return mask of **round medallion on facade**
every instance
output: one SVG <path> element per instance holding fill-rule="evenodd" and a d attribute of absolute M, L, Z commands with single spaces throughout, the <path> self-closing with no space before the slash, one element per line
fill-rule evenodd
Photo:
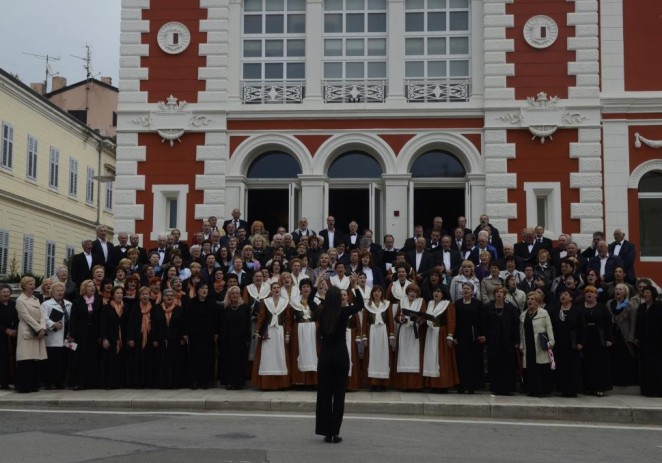
<path fill-rule="evenodd" d="M 537 15 L 529 19 L 524 26 L 523 30 L 523 34 L 526 41 L 532 47 L 540 49 L 549 47 L 555 42 L 558 36 L 559 32 L 558 26 L 552 18 L 544 15 Z"/>
<path fill-rule="evenodd" d="M 184 51 L 190 45 L 191 37 L 189 30 L 184 24 L 177 22 L 170 22 L 165 24 L 160 28 L 157 36 L 157 40 L 160 47 L 165 53 L 172 54 L 178 54 Z"/>

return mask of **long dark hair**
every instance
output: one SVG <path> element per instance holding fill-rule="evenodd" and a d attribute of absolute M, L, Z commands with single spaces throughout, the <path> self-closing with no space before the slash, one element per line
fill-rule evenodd
<path fill-rule="evenodd" d="M 325 298 L 321 320 L 322 324 L 322 330 L 323 334 L 329 336 L 333 335 L 336 331 L 339 317 L 342 311 L 341 302 L 341 292 L 339 288 L 333 286 L 328 289 Z"/>

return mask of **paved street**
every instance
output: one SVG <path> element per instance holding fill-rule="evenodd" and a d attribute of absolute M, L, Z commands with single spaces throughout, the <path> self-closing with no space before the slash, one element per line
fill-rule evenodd
<path fill-rule="evenodd" d="M 24 462 L 153 462 L 271 462 L 378 462 L 445 461 L 481 462 L 547 462 L 572 461 L 576 463 L 604 461 L 659 462 L 662 458 L 662 426 L 641 426 L 609 424 L 492 420 L 455 420 L 406 416 L 347 415 L 342 430 L 344 441 L 339 444 L 326 444 L 313 434 L 314 418 L 312 414 L 293 414 L 230 412 L 179 412 L 64 410 L 46 408 L 18 411 L 0 410 L 0 446 L 3 463 Z"/>

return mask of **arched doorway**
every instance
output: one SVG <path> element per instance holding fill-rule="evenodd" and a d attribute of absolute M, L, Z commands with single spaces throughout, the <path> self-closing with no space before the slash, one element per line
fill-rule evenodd
<path fill-rule="evenodd" d="M 457 217 L 466 215 L 466 170 L 458 158 L 449 152 L 443 150 L 434 149 L 423 152 L 415 159 L 411 166 L 410 171 L 412 178 L 410 196 L 410 211 L 412 211 L 413 225 L 422 224 L 426 229 L 432 226 L 433 218 L 440 215 L 444 221 L 443 228 L 450 232 L 457 226 Z"/>
<path fill-rule="evenodd" d="M 299 162 L 287 152 L 279 151 L 268 151 L 257 156 L 250 164 L 246 172 L 247 198 L 247 219 L 250 225 L 255 219 L 264 222 L 266 229 L 273 234 L 281 225 L 290 231 L 300 214 L 301 197 L 298 176 L 302 171 Z"/>
<path fill-rule="evenodd" d="M 638 187 L 639 217 L 639 234 L 641 257 L 662 257 L 662 243 L 657 235 L 662 226 L 662 172 L 658 171 L 649 171 L 640 179 Z"/>
<path fill-rule="evenodd" d="M 381 236 L 383 218 L 382 177 L 383 168 L 374 157 L 364 151 L 354 150 L 342 153 L 333 161 L 329 167 L 327 175 L 329 179 L 329 197 L 328 208 L 329 214 L 335 217 L 337 227 L 346 232 L 350 221 L 357 221 L 360 231 L 370 227 L 374 232 L 374 239 L 377 243 Z"/>

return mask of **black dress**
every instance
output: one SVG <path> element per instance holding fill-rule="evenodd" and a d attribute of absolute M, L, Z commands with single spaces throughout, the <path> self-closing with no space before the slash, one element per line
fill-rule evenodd
<path fill-rule="evenodd" d="M 525 376 L 526 390 L 529 396 L 541 396 L 548 395 L 551 391 L 551 373 L 550 364 L 546 363 L 540 364 L 537 363 L 536 343 L 540 341 L 539 337 L 534 333 L 533 320 L 534 316 L 530 316 L 527 311 L 524 317 L 524 340 L 526 347 L 526 363 Z"/>
<path fill-rule="evenodd" d="M 497 308 L 494 303 L 490 303 L 487 308 L 485 316 L 485 331 L 487 342 L 488 367 L 490 383 L 490 390 L 496 395 L 511 395 L 515 390 L 515 383 L 517 363 L 517 348 L 520 335 L 519 324 L 520 311 L 510 303 L 505 303 L 504 308 Z"/>
<path fill-rule="evenodd" d="M 478 342 L 478 337 L 483 335 L 482 303 L 473 297 L 469 304 L 465 304 L 461 298 L 455 301 L 456 313 L 456 329 L 455 338 L 457 342 L 456 351 L 459 379 L 458 391 L 472 393 L 484 386 L 484 360 L 483 355 L 484 345 Z"/>
<path fill-rule="evenodd" d="M 662 397 L 662 304 L 657 301 L 648 307 L 643 300 L 637 311 L 636 337 L 639 347 L 640 369 L 640 381 L 641 393 L 646 396 L 657 397 Z"/>
<path fill-rule="evenodd" d="M 17 343 L 17 338 L 8 336 L 4 330 L 17 330 L 19 322 L 15 304 L 15 301 L 9 300 L 7 304 L 0 303 L 0 388 L 7 389 L 12 382 L 13 384 L 15 360 L 15 355 Z"/>
<path fill-rule="evenodd" d="M 77 348 L 72 354 L 72 367 L 70 371 L 70 383 L 75 388 L 93 388 L 99 385 L 100 335 L 100 323 L 102 304 L 102 297 L 97 294 L 94 298 L 91 312 L 82 296 L 77 298 L 72 305 L 69 334 L 77 344 Z"/>
<path fill-rule="evenodd" d="M 344 307 L 338 319 L 335 332 L 329 335 L 325 334 L 321 331 L 321 343 L 318 361 L 318 386 L 316 408 L 316 422 L 315 431 L 316 435 L 337 436 L 341 427 L 344 411 L 345 392 L 348 379 L 349 365 L 349 355 L 346 342 L 346 329 L 348 325 L 349 318 L 363 309 L 363 298 L 359 295 L 355 300 L 356 304 Z M 320 312 L 320 326 L 324 326 L 325 313 L 323 307 Z"/>
<path fill-rule="evenodd" d="M 575 396 L 580 392 L 581 384 L 581 351 L 577 350 L 578 344 L 583 346 L 585 342 L 586 323 L 583 311 L 580 307 L 573 306 L 567 311 L 563 311 L 559 306 L 550 310 L 550 314 L 555 338 L 554 352 L 556 364 L 555 378 L 556 382 L 556 390 L 565 396 Z"/>
<path fill-rule="evenodd" d="M 221 384 L 233 389 L 240 389 L 244 387 L 247 377 L 248 352 L 252 334 L 251 323 L 251 305 L 241 303 L 236 309 L 230 306 L 226 307 L 222 305 L 218 314 L 219 326 L 219 379 Z"/>
<path fill-rule="evenodd" d="M 153 326 L 152 319 L 154 310 L 160 306 L 155 305 L 150 301 L 150 313 L 146 315 L 149 317 L 149 331 L 145 334 L 142 333 L 142 323 L 143 315 L 141 311 L 140 302 L 136 301 L 129 314 L 127 330 L 127 341 L 134 341 L 134 348 L 127 347 L 127 386 L 134 388 L 156 387 L 155 370 L 155 350 L 152 345 L 152 340 Z"/>
<path fill-rule="evenodd" d="M 161 304 L 153 309 L 152 330 L 152 339 L 159 344 L 156 348 L 157 382 L 158 387 L 171 389 L 183 387 L 186 381 L 186 366 L 187 348 L 184 338 L 186 325 L 183 308 L 179 306 L 174 307 L 169 322 Z"/>
<path fill-rule="evenodd" d="M 126 381 L 126 351 L 127 327 L 129 316 L 129 311 L 125 306 L 119 315 L 110 304 L 106 304 L 102 308 L 100 320 L 100 333 L 102 341 L 107 340 L 111 346 L 107 349 L 101 348 L 101 386 L 107 389 L 115 389 L 124 386 Z"/>
<path fill-rule="evenodd" d="M 613 338 L 613 328 L 612 317 L 605 305 L 598 303 L 594 308 L 582 308 L 586 321 L 586 338 L 583 351 L 582 370 L 582 381 L 584 391 L 592 393 L 603 392 L 612 389 L 611 378 L 611 364 L 609 348 L 607 348 L 606 342 L 611 342 Z"/>
<path fill-rule="evenodd" d="M 207 388 L 214 381 L 215 359 L 215 348 L 214 337 L 217 328 L 216 321 L 216 301 L 208 297 L 203 301 L 195 298 L 188 300 L 184 308 L 187 324 L 186 332 L 189 336 L 188 349 L 188 374 L 189 384 L 193 387 Z"/>

